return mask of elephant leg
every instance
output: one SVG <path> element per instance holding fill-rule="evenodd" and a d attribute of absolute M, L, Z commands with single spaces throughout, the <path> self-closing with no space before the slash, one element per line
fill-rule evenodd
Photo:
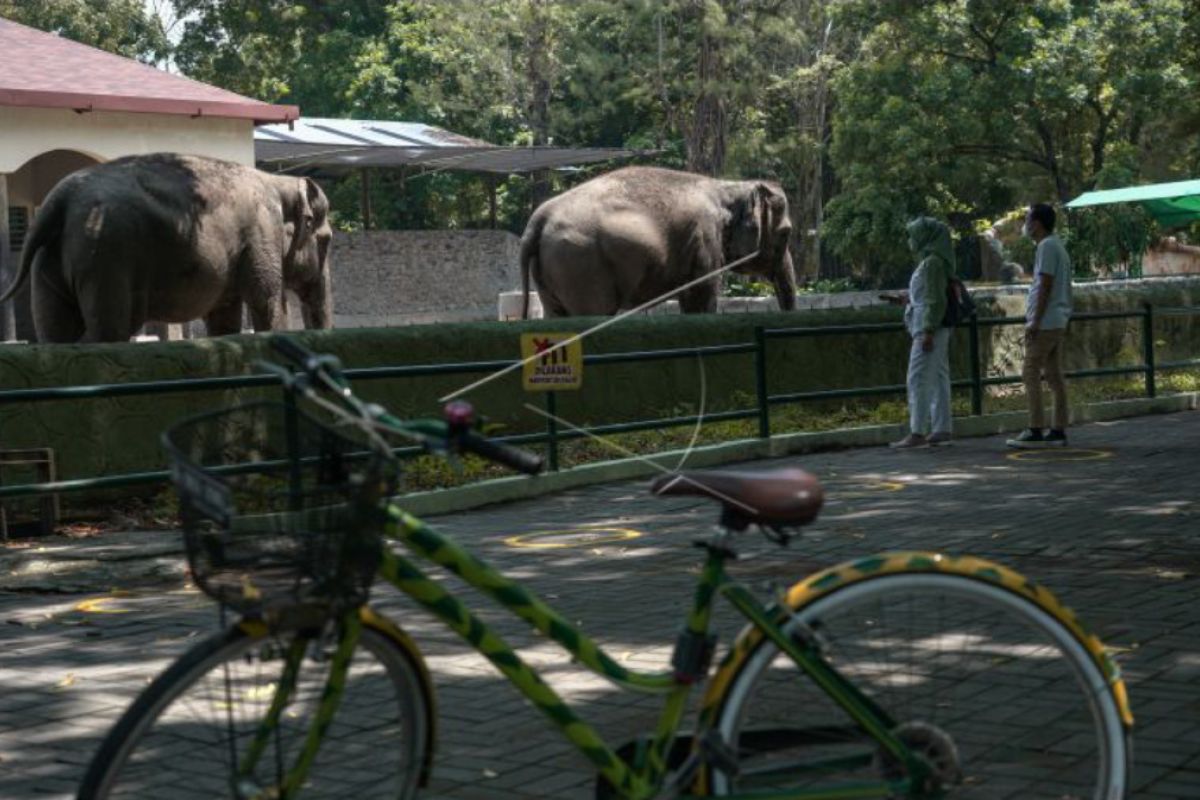
<path fill-rule="evenodd" d="M 82 304 L 86 330 L 79 341 L 83 343 L 118 342 L 128 342 L 141 328 L 144 323 L 144 318 L 138 318 L 133 312 L 133 304 L 128 295 L 117 294 L 113 296 L 107 295 L 99 302 L 93 301 Z"/>
<path fill-rule="evenodd" d="M 551 295 L 539 293 L 539 297 L 543 310 L 543 316 L 547 318 L 558 317 L 567 317 L 571 315 L 563 303 Z"/>
<path fill-rule="evenodd" d="M 34 278 L 31 295 L 32 313 L 37 341 L 53 343 L 75 343 L 83 338 L 85 331 L 83 316 L 74 298 L 52 277 L 48 277 L 48 270 L 56 270 L 58 266 L 41 263 L 44 256 L 40 254 L 34 266 Z"/>
<path fill-rule="evenodd" d="M 256 332 L 283 330 L 287 330 L 288 325 L 285 307 L 281 296 L 262 298 L 253 298 L 247 302 L 253 326 Z"/>
<path fill-rule="evenodd" d="M 271 275 L 264 269 L 257 269 L 251 265 L 242 270 L 243 277 L 239 283 L 254 331 L 259 332 L 288 329 L 287 312 L 285 300 L 285 291 L 280 275 Z"/>
<path fill-rule="evenodd" d="M 227 301 L 212 309 L 205 317 L 205 323 L 208 337 L 237 334 L 241 332 L 242 314 L 242 306 L 241 301 L 235 298 L 231 301 Z"/>
<path fill-rule="evenodd" d="M 693 287 L 680 293 L 678 297 L 681 313 L 715 313 L 718 308 L 718 291 L 716 280 L 701 284 Z"/>

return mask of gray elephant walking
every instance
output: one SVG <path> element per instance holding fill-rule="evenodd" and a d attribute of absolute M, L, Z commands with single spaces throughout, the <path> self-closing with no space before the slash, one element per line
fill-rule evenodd
<path fill-rule="evenodd" d="M 244 165 L 207 158 L 164 153 L 118 159 L 73 173 L 62 180 L 47 197 L 26 239 L 16 280 L 0 299 L 7 300 L 27 280 L 32 279 L 32 312 L 39 342 L 125 342 L 147 322 L 182 322 L 204 318 L 211 336 L 240 332 L 244 301 L 257 331 L 286 328 L 285 287 L 299 296 L 306 328 L 332 328 L 329 251 L 332 234 L 328 221 L 328 200 L 313 180 L 268 174 Z"/>
<path fill-rule="evenodd" d="M 791 230 L 786 197 L 777 184 L 759 181 L 724 181 L 689 173 L 649 167 L 628 167 L 597 177 L 542 204 L 530 219 L 522 239 L 520 257 L 527 318 L 531 274 L 547 316 L 608 315 L 637 306 L 757 251 L 758 255 L 735 271 L 769 277 L 781 308 L 788 311 L 796 306 L 796 280 L 788 246 Z M 720 291 L 720 275 L 679 293 L 680 308 L 684 313 L 715 312 Z"/>

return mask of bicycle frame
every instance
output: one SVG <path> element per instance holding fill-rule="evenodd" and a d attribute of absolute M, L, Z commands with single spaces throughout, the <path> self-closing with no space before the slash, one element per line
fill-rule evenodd
<path fill-rule="evenodd" d="M 450 571 L 553 640 L 589 670 L 627 690 L 665 695 L 665 704 L 648 745 L 639 748 L 631 762 L 622 758 L 496 633 L 460 601 L 408 559 L 385 548 L 378 576 L 426 608 L 489 660 L 522 694 L 526 696 L 625 798 L 653 798 L 669 773 L 668 754 L 677 738 L 692 687 L 707 677 L 711 644 L 708 639 L 714 600 L 720 594 L 795 661 L 798 667 L 847 712 L 848 717 L 879 746 L 907 766 L 909 777 L 898 780 L 847 784 L 810 791 L 735 795 L 748 798 L 869 798 L 902 795 L 923 779 L 927 769 L 891 731 L 895 724 L 888 714 L 823 659 L 816 644 L 783 631 L 791 613 L 780 606 L 763 606 L 750 591 L 727 575 L 724 561 L 733 554 L 719 547 L 709 547 L 680 642 L 707 643 L 707 654 L 694 659 L 693 670 L 678 662 L 681 647 L 678 643 L 672 670 L 641 672 L 624 668 L 585 634 L 539 598 L 413 516 L 392 505 L 384 536 L 403 543 L 415 554 Z M 315 758 L 325 729 L 336 713 L 361 625 L 355 610 L 340 625 L 325 692 L 296 763 L 285 778 L 280 796 L 291 797 L 297 792 Z M 293 688 L 294 675 L 304 648 L 291 647 L 274 700 L 238 766 L 241 777 L 253 772 Z M 795 766 L 797 772 L 810 773 L 850 763 L 844 758 Z M 692 757 L 698 769 L 705 745 L 702 729 L 692 742 Z M 702 717 L 702 728 L 713 721 Z"/>

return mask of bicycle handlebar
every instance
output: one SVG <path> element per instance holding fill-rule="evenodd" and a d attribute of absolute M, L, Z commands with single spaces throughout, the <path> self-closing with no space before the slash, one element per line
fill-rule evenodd
<path fill-rule="evenodd" d="M 525 474 L 532 475 L 540 473 L 544 467 L 544 460 L 541 456 L 523 449 L 489 439 L 470 430 L 459 433 L 457 440 L 462 449 Z"/>
<path fill-rule="evenodd" d="M 473 431 L 474 411 L 470 404 L 461 401 L 447 405 L 444 412 L 445 430 L 444 442 L 458 450 L 472 453 L 520 472 L 531 475 L 540 473 L 544 466 L 543 458 L 526 450 L 491 440 Z M 340 363 L 335 356 L 314 353 L 287 335 L 276 334 L 269 339 L 272 348 L 305 372 L 309 380 L 318 386 L 324 383 L 327 388 L 346 385 L 340 374 Z M 346 391 L 341 398 L 362 415 L 364 406 Z M 328 381 L 320 380 L 323 374 Z"/>

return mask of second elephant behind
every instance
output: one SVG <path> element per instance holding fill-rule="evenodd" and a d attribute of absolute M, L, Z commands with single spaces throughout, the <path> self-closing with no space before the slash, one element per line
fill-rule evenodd
<path fill-rule="evenodd" d="M 796 301 L 796 283 L 789 245 L 791 226 L 786 197 L 777 184 L 761 181 L 725 181 L 685 172 L 649 167 L 628 167 L 597 177 L 548 201 L 537 209 L 527 226 L 521 244 L 521 263 L 525 302 L 524 316 L 528 316 L 530 276 L 536 283 L 547 316 L 612 315 L 658 298 L 744 257 L 758 254 L 734 271 L 770 278 L 781 309 L 792 310 Z M 722 279 L 718 274 L 678 293 L 679 306 L 684 313 L 715 312 Z"/>

